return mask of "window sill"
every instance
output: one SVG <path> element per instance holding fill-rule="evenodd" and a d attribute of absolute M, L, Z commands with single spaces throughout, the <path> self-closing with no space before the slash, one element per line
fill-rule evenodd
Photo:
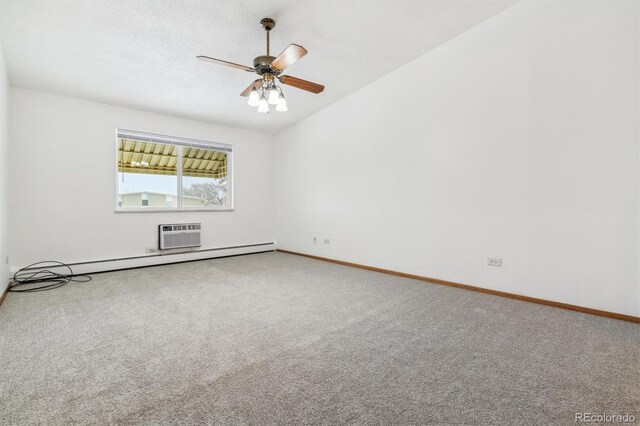
<path fill-rule="evenodd" d="M 147 209 L 143 208 L 137 209 L 133 208 L 123 209 L 119 209 L 115 208 L 115 213 L 178 213 L 201 212 L 225 212 L 234 211 L 234 208 L 201 208 L 181 209 L 171 208 L 159 209 L 155 208 Z"/>

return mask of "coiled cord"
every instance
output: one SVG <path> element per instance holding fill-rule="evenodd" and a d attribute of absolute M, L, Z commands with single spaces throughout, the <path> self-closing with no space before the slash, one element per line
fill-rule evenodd
<path fill-rule="evenodd" d="M 69 265 L 56 261 L 41 261 L 22 268 L 15 273 L 12 280 L 9 285 L 8 291 L 13 292 L 37 292 L 55 289 L 63 286 L 72 281 L 77 282 L 87 282 L 91 280 L 91 276 L 82 274 L 76 276 Z M 57 273 L 51 269 L 63 268 L 69 273 Z"/>

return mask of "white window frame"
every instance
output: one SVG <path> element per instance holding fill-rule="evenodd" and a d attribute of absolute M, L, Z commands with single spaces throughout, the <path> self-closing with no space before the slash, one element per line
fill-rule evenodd
<path fill-rule="evenodd" d="M 116 129 L 115 156 L 115 213 L 179 212 L 197 212 L 230 211 L 234 210 L 233 147 L 232 145 L 200 140 L 155 134 L 128 130 L 124 129 Z M 173 145 L 177 146 L 177 153 L 178 157 L 177 162 L 177 206 L 170 208 L 124 207 L 118 207 L 119 189 L 119 179 L 118 146 L 120 138 L 125 138 L 155 143 Z M 191 147 L 221 151 L 227 153 L 227 178 L 229 206 L 194 208 L 195 207 L 183 208 L 182 165 L 182 147 Z"/>

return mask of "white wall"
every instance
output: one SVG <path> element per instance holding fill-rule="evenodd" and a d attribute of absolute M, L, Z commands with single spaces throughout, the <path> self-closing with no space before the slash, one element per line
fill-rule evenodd
<path fill-rule="evenodd" d="M 0 295 L 6 289 L 9 279 L 9 268 L 6 262 L 6 256 L 8 256 L 8 182 L 9 175 L 7 170 L 9 165 L 8 152 L 9 100 L 10 87 L 2 48 L 0 45 Z"/>
<path fill-rule="evenodd" d="M 145 255 L 145 247 L 157 247 L 157 225 L 161 223 L 203 222 L 203 249 L 274 241 L 274 145 L 273 136 L 66 97 L 21 89 L 11 88 L 12 126 L 10 136 L 11 163 L 10 222 L 11 269 L 42 260 L 58 260 L 68 263 Z M 234 212 L 115 213 L 115 128 L 119 128 L 233 144 L 234 151 Z M 170 257 L 170 262 L 185 258 Z"/>
<path fill-rule="evenodd" d="M 638 2 L 611 0 L 549 1 L 539 0 L 520 3 L 464 34 L 277 135 L 277 173 L 278 236 L 280 248 L 599 309 L 634 315 L 640 315 L 639 254 L 639 65 Z M 485 266 L 488 256 L 503 258 L 503 268 Z"/>

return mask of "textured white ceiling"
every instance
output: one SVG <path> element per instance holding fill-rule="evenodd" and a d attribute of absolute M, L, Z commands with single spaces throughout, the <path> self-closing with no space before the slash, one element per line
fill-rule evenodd
<path fill-rule="evenodd" d="M 252 0 L 0 0 L 0 36 L 12 85 L 233 126 L 275 133 L 317 111 L 500 12 L 519 0 Z M 284 86 L 290 110 L 286 113 L 257 114 L 238 94 L 256 77 L 248 73 L 195 60 L 196 55 L 206 55 L 251 66 L 254 57 L 265 53 L 265 34 L 258 22 L 264 17 L 273 17 L 277 23 L 271 34 L 272 55 L 276 55 L 290 43 L 300 44 L 310 52 L 307 56 L 289 68 L 287 74 L 326 85 L 323 94 L 315 95 Z"/>

